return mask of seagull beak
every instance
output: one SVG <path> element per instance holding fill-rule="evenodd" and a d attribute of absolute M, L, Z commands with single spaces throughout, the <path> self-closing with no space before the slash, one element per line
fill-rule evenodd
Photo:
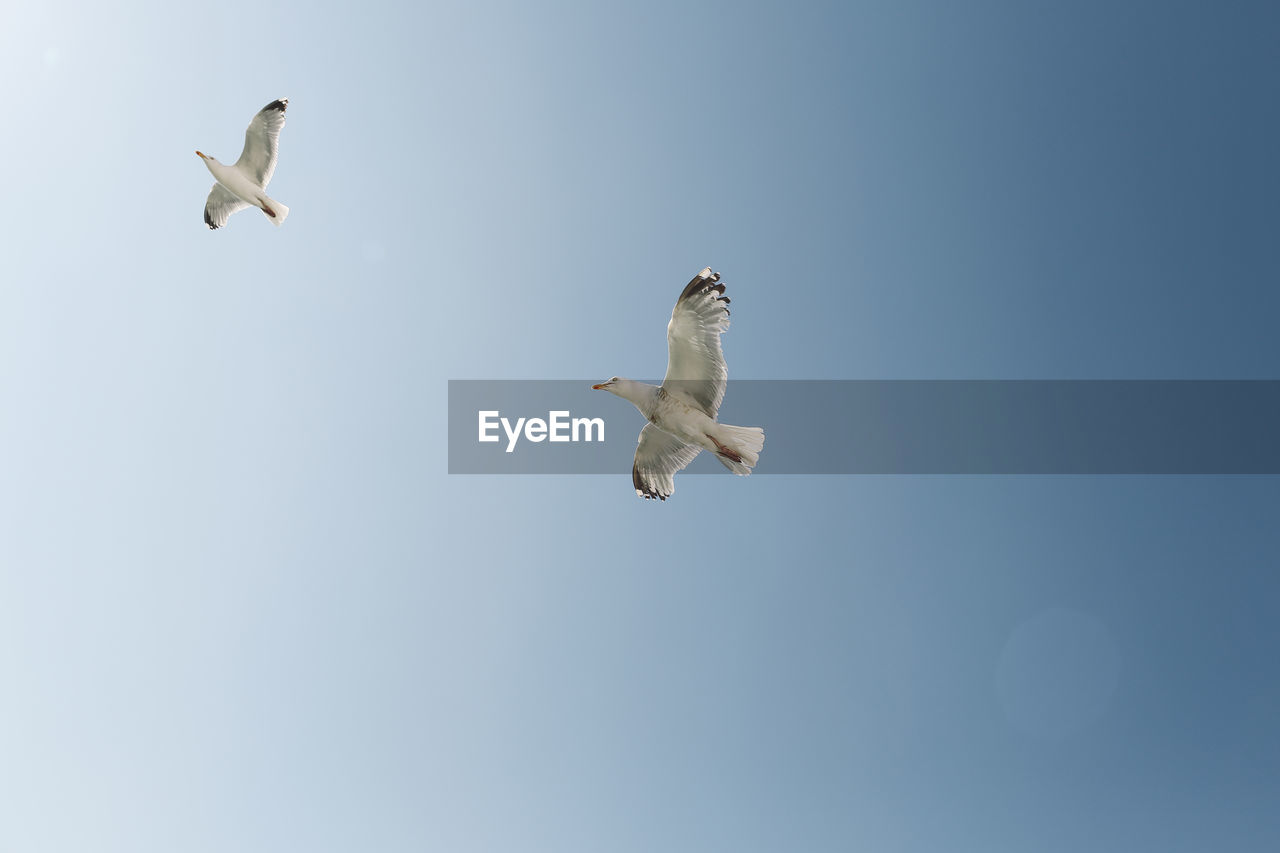
<path fill-rule="evenodd" d="M 607 386 L 604 384 L 596 384 L 592 386 L 592 390 L 604 390 Z"/>
<path fill-rule="evenodd" d="M 196 149 L 196 154 L 202 158 L 206 158 L 206 155 L 202 155 L 204 154 Z"/>

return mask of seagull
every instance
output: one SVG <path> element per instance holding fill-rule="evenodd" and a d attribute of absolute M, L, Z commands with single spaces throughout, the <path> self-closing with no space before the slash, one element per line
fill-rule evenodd
<path fill-rule="evenodd" d="M 244 148 L 237 162 L 229 166 L 197 150 L 196 154 L 201 157 L 216 181 L 209 194 L 204 212 L 204 221 L 211 230 L 224 226 L 231 214 L 250 206 L 258 207 L 277 226 L 281 225 L 289 213 L 289 208 L 267 196 L 265 190 L 275 170 L 278 158 L 278 136 L 284 125 L 288 98 L 282 98 L 271 102 L 255 115 L 246 131 Z"/>
<path fill-rule="evenodd" d="M 605 390 L 632 402 L 649 421 L 640 433 L 632 472 L 634 489 L 640 498 L 666 500 L 674 491 L 674 475 L 689 464 L 703 448 L 711 452 L 734 474 L 749 475 L 764 445 L 764 430 L 757 427 L 738 427 L 715 422 L 726 388 L 727 370 L 719 338 L 729 325 L 728 299 L 719 274 L 706 267 L 684 289 L 676 303 L 667 330 L 669 357 L 667 372 L 661 387 L 617 377 L 591 387 L 595 390 Z"/>

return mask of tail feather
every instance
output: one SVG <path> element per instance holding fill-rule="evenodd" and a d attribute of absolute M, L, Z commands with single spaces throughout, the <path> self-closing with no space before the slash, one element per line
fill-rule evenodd
<path fill-rule="evenodd" d="M 757 427 L 742 427 L 723 424 L 718 424 L 717 437 L 721 443 L 733 451 L 740 457 L 740 462 L 717 452 L 716 457 L 732 472 L 741 476 L 749 475 L 752 469 L 757 463 L 764 444 L 764 429 Z"/>
<path fill-rule="evenodd" d="M 262 195 L 258 200 L 260 207 L 269 220 L 277 226 L 280 226 L 287 217 L 289 213 L 289 208 L 281 203 Z"/>

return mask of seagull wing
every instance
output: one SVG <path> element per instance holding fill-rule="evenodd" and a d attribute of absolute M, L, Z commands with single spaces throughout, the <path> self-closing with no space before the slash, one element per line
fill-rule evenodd
<path fill-rule="evenodd" d="M 234 165 L 259 186 L 264 188 L 271 179 L 278 161 L 278 136 L 284 125 L 288 98 L 272 101 L 254 116 L 246 131 L 244 148 L 240 157 Z"/>
<path fill-rule="evenodd" d="M 230 215 L 251 205 L 233 194 L 219 183 L 215 183 L 212 188 L 207 200 L 204 212 L 204 221 L 211 230 L 219 228 L 225 225 Z"/>
<path fill-rule="evenodd" d="M 698 446 L 688 444 L 651 424 L 647 424 L 641 431 L 633 465 L 633 484 L 638 495 L 646 499 L 657 499 L 665 501 L 674 491 L 674 475 L 688 465 L 701 450 Z"/>
<path fill-rule="evenodd" d="M 727 369 L 720 343 L 720 335 L 729 327 L 729 298 L 722 296 L 725 286 L 719 283 L 720 275 L 707 267 L 687 285 L 676 303 L 668 328 L 669 362 L 662 388 L 690 401 L 714 420 L 725 392 Z"/>

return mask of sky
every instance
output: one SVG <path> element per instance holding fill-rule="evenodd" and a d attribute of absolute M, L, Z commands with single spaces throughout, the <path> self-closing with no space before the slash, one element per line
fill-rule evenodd
<path fill-rule="evenodd" d="M 679 289 L 705 265 L 722 272 L 735 312 L 723 348 L 737 379 L 1279 379 L 1277 12 L 1271 4 L 1111 3 L 370 3 L 22 4 L 1 13 L 0 62 L 5 199 L 0 221 L 0 849 L 17 853 L 203 851 L 1077 851 L 1271 850 L 1280 842 L 1280 627 L 1280 481 L 1274 476 L 682 476 L 667 503 L 637 500 L 627 476 L 449 476 L 446 442 L 448 380 L 655 377 L 666 363 L 662 332 Z M 251 209 L 210 233 L 201 220 L 211 179 L 194 149 L 234 161 L 253 113 L 278 96 L 291 98 L 271 195 L 292 209 L 279 230 Z"/>

